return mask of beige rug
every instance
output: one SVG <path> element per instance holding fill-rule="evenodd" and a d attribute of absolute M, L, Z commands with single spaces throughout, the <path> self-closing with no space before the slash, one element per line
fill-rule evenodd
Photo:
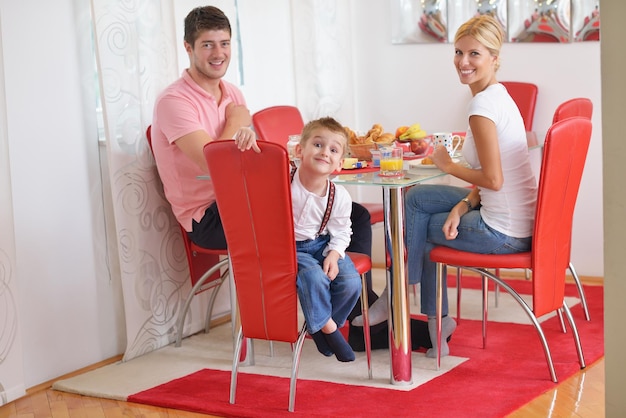
<path fill-rule="evenodd" d="M 181 347 L 177 348 L 171 345 L 125 362 L 112 364 L 71 378 L 57 381 L 53 385 L 53 389 L 97 397 L 126 400 L 128 396 L 205 368 L 230 371 L 232 362 L 233 340 L 230 322 L 210 330 L 209 334 L 201 333 L 184 339 Z M 468 359 L 460 357 L 449 356 L 442 359 L 442 368 L 436 371 L 435 359 L 426 358 L 424 353 L 412 353 L 413 381 L 411 385 L 390 385 L 390 359 L 388 350 L 376 350 L 372 351 L 373 379 L 367 379 L 367 365 L 365 353 L 357 353 L 356 362 L 340 363 L 333 357 L 326 358 L 318 353 L 312 340 L 305 340 L 298 377 L 302 379 L 319 380 L 354 385 L 361 385 L 406 391 L 411 390 L 447 372 Z M 291 364 L 291 349 L 289 344 L 274 343 L 274 355 L 270 356 L 269 342 L 254 341 L 255 365 L 240 367 L 240 372 L 289 377 Z M 514 300 L 507 293 L 500 293 L 498 308 L 491 306 L 489 312 L 489 321 L 529 324 L 529 320 Z M 481 319 L 481 295 L 479 290 L 463 289 L 462 318 Z M 384 270 L 375 270 L 374 287 L 379 293 L 384 284 Z M 450 315 L 456 316 L 455 308 L 456 290 L 449 289 Z M 418 315 L 420 309 L 411 296 L 411 311 Z M 579 301 L 575 298 L 566 298 L 570 307 Z M 492 306 L 494 297 L 490 295 Z"/>

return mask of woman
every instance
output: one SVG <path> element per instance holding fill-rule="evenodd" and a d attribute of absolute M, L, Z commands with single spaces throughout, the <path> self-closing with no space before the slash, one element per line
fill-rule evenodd
<path fill-rule="evenodd" d="M 428 325 L 433 348 L 427 351 L 427 357 L 436 357 L 437 350 L 436 329 L 436 264 L 430 261 L 430 251 L 436 245 L 443 245 L 461 250 L 489 254 L 504 254 L 528 251 L 531 245 L 536 195 L 536 182 L 530 164 L 523 120 L 516 105 L 504 87 L 496 81 L 496 73 L 500 65 L 499 54 L 503 39 L 503 33 L 497 21 L 487 14 L 471 18 L 459 28 L 454 39 L 455 52 L 454 63 L 461 83 L 469 87 L 473 97 L 468 106 L 468 128 L 462 150 L 463 155 L 469 166 L 453 162 L 445 147 L 439 145 L 432 154 L 433 163 L 443 171 L 474 185 L 473 189 L 441 185 L 421 185 L 408 190 L 405 201 L 406 229 L 405 237 L 408 255 L 409 284 L 421 282 L 421 311 L 428 316 Z M 457 325 L 448 315 L 448 299 L 445 291 L 443 297 L 443 320 L 441 346 L 442 355 L 449 355 L 447 341 Z M 375 303 L 370 310 L 370 322 L 374 324 L 387 318 L 387 303 Z M 382 296 L 379 300 L 386 301 L 386 297 Z"/>

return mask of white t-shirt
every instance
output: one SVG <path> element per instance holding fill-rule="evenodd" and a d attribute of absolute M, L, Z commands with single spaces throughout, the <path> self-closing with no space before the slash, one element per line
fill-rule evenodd
<path fill-rule="evenodd" d="M 296 241 L 303 241 L 317 238 L 317 233 L 321 225 L 326 210 L 328 198 L 328 186 L 325 196 L 319 196 L 306 190 L 299 180 L 299 169 L 295 174 L 291 186 L 293 212 Z M 352 232 L 351 225 L 352 199 L 347 190 L 342 185 L 335 185 L 335 192 L 334 201 L 330 217 L 322 234 L 330 233 L 330 240 L 327 247 L 323 252 L 324 256 L 331 250 L 336 250 L 344 258 L 345 251 L 349 244 Z"/>
<path fill-rule="evenodd" d="M 509 236 L 519 238 L 530 237 L 533 231 L 537 190 L 536 180 L 530 162 L 524 124 L 519 109 L 502 84 L 494 84 L 473 97 L 469 105 L 468 118 L 473 115 L 480 115 L 493 121 L 496 126 L 504 181 L 501 189 L 497 191 L 479 187 L 481 202 L 481 215 L 486 224 L 492 228 Z M 465 159 L 475 170 L 480 168 L 472 131 L 468 129 L 462 151 Z"/>

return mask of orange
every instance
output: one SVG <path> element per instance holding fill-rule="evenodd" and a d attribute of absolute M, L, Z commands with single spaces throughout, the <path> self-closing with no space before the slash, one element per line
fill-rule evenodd
<path fill-rule="evenodd" d="M 409 126 L 401 126 L 397 128 L 395 135 L 396 138 L 399 138 L 400 136 L 401 135 L 409 129 Z"/>

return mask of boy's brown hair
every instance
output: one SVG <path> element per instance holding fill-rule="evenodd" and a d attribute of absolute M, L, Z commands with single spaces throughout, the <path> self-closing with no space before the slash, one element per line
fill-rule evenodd
<path fill-rule="evenodd" d="M 321 128 L 326 129 L 333 133 L 341 135 L 343 139 L 342 146 L 343 151 L 342 155 L 345 156 L 347 152 L 348 144 L 348 136 L 343 126 L 332 117 L 324 117 L 308 122 L 304 127 L 301 134 L 300 145 L 304 147 L 309 138 L 312 136 L 313 131 Z"/>

